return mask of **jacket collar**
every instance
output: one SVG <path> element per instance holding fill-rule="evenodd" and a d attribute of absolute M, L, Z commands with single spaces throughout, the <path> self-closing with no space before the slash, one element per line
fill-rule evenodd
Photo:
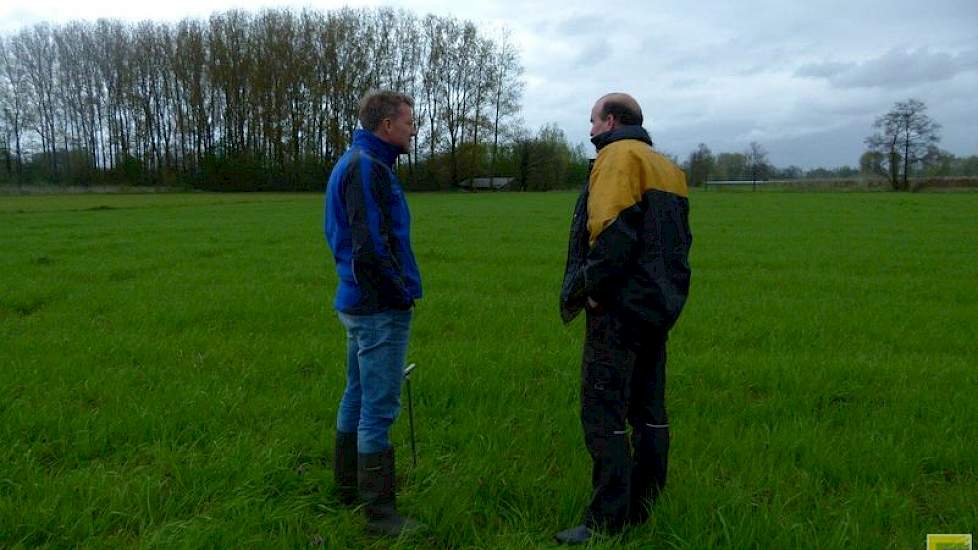
<path fill-rule="evenodd" d="M 398 155 L 402 153 L 401 149 L 395 145 L 384 141 L 371 132 L 363 129 L 355 129 L 353 137 L 353 145 L 363 148 L 372 156 L 385 163 L 387 166 L 392 167 Z"/>
<path fill-rule="evenodd" d="M 646 143 L 650 146 L 653 146 L 650 136 L 642 126 L 638 125 L 623 125 L 616 129 L 595 136 L 590 140 L 595 145 L 597 152 L 606 146 L 616 141 L 627 139 L 635 139 Z"/>

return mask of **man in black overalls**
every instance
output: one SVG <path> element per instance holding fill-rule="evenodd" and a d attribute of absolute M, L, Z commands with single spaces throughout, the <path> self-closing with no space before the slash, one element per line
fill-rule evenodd
<path fill-rule="evenodd" d="M 666 482 L 669 434 L 665 400 L 666 340 L 687 299 L 690 280 L 688 256 L 692 240 L 688 222 L 689 205 L 685 174 L 668 159 L 654 151 L 638 103 L 625 93 L 603 95 L 595 104 L 591 114 L 591 134 L 597 153 L 586 187 L 577 202 L 572 223 L 564 281 L 561 294 L 561 316 L 568 323 L 583 309 L 586 313 L 586 331 L 582 362 L 581 415 L 586 445 L 593 461 L 593 494 L 582 524 L 556 534 L 558 543 L 583 545 L 598 531 L 615 534 L 629 524 L 643 523 L 649 516 L 649 508 Z M 631 425 L 631 442 L 626 436 Z"/>

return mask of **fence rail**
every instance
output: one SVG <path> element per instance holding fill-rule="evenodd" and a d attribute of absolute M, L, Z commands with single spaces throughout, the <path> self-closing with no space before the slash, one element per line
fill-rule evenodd
<path fill-rule="evenodd" d="M 858 180 L 851 178 L 842 178 L 810 179 L 803 178 L 799 179 L 756 180 L 715 180 L 703 182 L 703 188 L 708 190 L 711 186 L 715 187 L 736 186 L 750 186 L 755 190 L 757 186 L 772 185 L 795 185 L 800 186 L 818 184 L 836 184 L 851 183 Z"/>
<path fill-rule="evenodd" d="M 715 181 L 706 181 L 703 183 L 704 189 L 709 189 L 711 185 L 715 187 L 724 186 L 742 186 L 747 185 L 755 187 L 759 184 L 774 183 L 789 183 L 789 180 L 717 180 Z"/>

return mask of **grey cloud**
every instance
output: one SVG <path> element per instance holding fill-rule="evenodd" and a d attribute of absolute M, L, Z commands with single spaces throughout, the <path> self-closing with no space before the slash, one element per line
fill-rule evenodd
<path fill-rule="evenodd" d="M 680 90 L 692 88 L 699 88 L 705 85 L 707 82 L 707 78 L 677 78 L 672 81 L 671 87 Z"/>
<path fill-rule="evenodd" d="M 804 169 L 858 164 L 858 157 L 864 149 L 863 140 L 869 130 L 861 120 L 834 128 L 822 130 L 816 129 L 793 136 L 763 137 L 747 137 L 758 129 L 753 120 L 742 119 L 690 125 L 667 132 L 652 133 L 656 143 L 667 149 L 679 152 L 681 160 L 701 142 L 706 143 L 715 154 L 726 152 L 742 152 L 748 145 L 749 141 L 758 141 L 769 153 L 769 160 L 778 167 L 797 165 Z"/>
<path fill-rule="evenodd" d="M 973 53 L 955 55 L 945 52 L 924 48 L 916 50 L 892 49 L 878 57 L 861 63 L 827 62 L 803 65 L 795 71 L 795 76 L 813 78 L 825 78 L 834 86 L 840 88 L 908 88 L 923 83 L 932 83 L 950 79 L 962 72 L 978 67 L 978 61 Z"/>
<path fill-rule="evenodd" d="M 978 69 L 978 49 L 973 49 L 959 56 L 958 60 L 960 67 L 964 70 L 974 70 Z"/>
<path fill-rule="evenodd" d="M 548 17 L 531 21 L 528 25 L 535 33 L 547 35 L 557 35 L 570 38 L 586 36 L 594 34 L 597 30 L 594 25 L 595 16 L 587 13 L 573 12 L 573 14 L 558 20 Z"/>
<path fill-rule="evenodd" d="M 791 138 L 776 139 L 764 144 L 773 163 L 779 166 L 794 164 L 806 169 L 817 167 L 835 167 L 843 165 L 858 166 L 859 156 L 864 150 L 863 140 L 869 131 L 860 120 L 834 129 L 816 132 Z"/>
<path fill-rule="evenodd" d="M 835 97 L 811 98 L 798 104 L 795 116 L 802 121 L 816 123 L 823 123 L 827 121 L 836 121 L 842 118 L 875 116 L 880 106 L 880 97 L 838 97 L 839 94 L 830 94 Z"/>
<path fill-rule="evenodd" d="M 0 33 L 6 34 L 10 34 L 33 25 L 46 20 L 43 15 L 24 9 L 18 9 L 16 8 L 7 13 L 6 16 L 0 19 Z"/>
<path fill-rule="evenodd" d="M 657 37 L 646 37 L 642 42 L 640 51 L 642 55 L 661 60 L 664 68 L 680 71 L 709 71 L 711 75 L 748 76 L 790 70 L 804 52 L 803 44 L 776 45 L 763 41 L 751 41 L 741 37 L 717 38 L 704 37 L 694 42 Z"/>
<path fill-rule="evenodd" d="M 593 42 L 583 49 L 573 60 L 573 64 L 579 68 L 592 65 L 609 56 L 611 52 L 611 46 L 607 40 L 603 38 Z"/>
<path fill-rule="evenodd" d="M 575 15 L 558 22 L 555 26 L 555 30 L 558 34 L 570 36 L 575 36 L 584 34 L 588 34 L 592 32 L 593 18 L 585 15 Z"/>
<path fill-rule="evenodd" d="M 795 75 L 800 77 L 823 78 L 832 78 L 853 68 L 854 63 L 827 62 L 815 63 L 803 65 L 796 71 Z"/>
<path fill-rule="evenodd" d="M 951 78 L 958 72 L 958 67 L 953 57 L 944 52 L 933 52 L 926 49 L 913 52 L 897 50 L 891 50 L 879 58 L 862 64 L 850 71 L 836 77 L 836 84 L 844 87 L 909 86 L 917 83 L 939 81 Z"/>

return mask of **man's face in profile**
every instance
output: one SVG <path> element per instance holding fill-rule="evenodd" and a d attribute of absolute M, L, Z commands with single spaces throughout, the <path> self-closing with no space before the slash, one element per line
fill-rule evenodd
<path fill-rule="evenodd" d="M 599 100 L 592 109 L 590 119 L 591 125 L 590 135 L 592 138 L 597 135 L 604 133 L 613 129 L 614 125 L 613 123 L 614 119 L 611 115 L 607 115 L 603 120 L 601 117 L 601 111 L 603 104 L 603 100 Z"/>
<path fill-rule="evenodd" d="M 398 113 L 395 117 L 384 121 L 386 137 L 386 141 L 399 147 L 405 153 L 409 152 L 410 148 L 411 139 L 416 133 L 413 117 L 413 109 L 406 104 L 401 104 L 399 108 Z"/>

